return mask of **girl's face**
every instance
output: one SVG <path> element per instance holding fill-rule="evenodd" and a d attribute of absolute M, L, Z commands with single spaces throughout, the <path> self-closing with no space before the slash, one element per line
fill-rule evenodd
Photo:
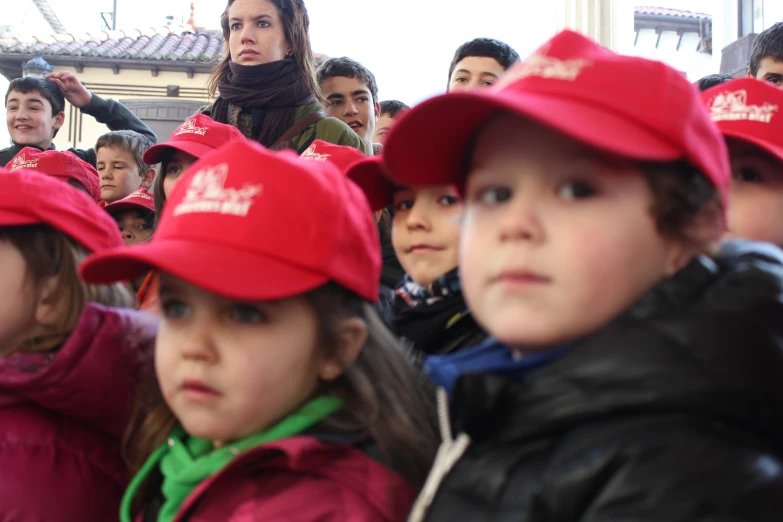
<path fill-rule="evenodd" d="M 269 0 L 235 0 L 231 5 L 228 12 L 229 38 L 228 45 L 232 62 L 243 65 L 258 65 L 283 60 L 288 53 L 289 45 L 285 36 L 283 21 L 275 4 Z"/>
<path fill-rule="evenodd" d="M 660 236 L 651 212 L 653 197 L 646 181 L 634 166 L 592 150 L 563 135 L 520 118 L 505 115 L 491 122 L 479 135 L 466 184 L 466 209 L 461 240 L 460 264 L 464 295 L 478 321 L 490 334 L 506 344 L 524 350 L 551 347 L 583 337 L 614 319 L 650 288 L 681 267 L 686 257 L 684 244 Z"/>
<path fill-rule="evenodd" d="M 732 139 L 729 143 L 730 154 L 734 179 L 731 196 L 731 202 L 728 209 L 729 223 L 729 236 L 773 243 L 783 247 L 783 162 L 752 145 Z"/>
<path fill-rule="evenodd" d="M 0 240 L 0 265 L 2 269 L 0 273 L 0 295 L 6 296 L 0 303 L 0 357 L 12 352 L 26 339 L 30 337 L 30 333 L 37 324 L 35 320 L 36 311 L 35 286 L 28 273 L 26 263 L 20 251 L 10 242 L 6 240 Z"/>
<path fill-rule="evenodd" d="M 392 229 L 392 243 L 400 264 L 413 281 L 420 285 L 429 285 L 440 277 L 458 266 L 458 248 L 460 229 L 460 218 L 463 206 L 454 188 L 449 185 L 435 188 L 413 188 L 405 187 L 395 193 L 394 198 L 395 213 Z"/>
<path fill-rule="evenodd" d="M 195 156 L 175 149 L 172 154 L 169 160 L 165 161 L 165 170 L 163 173 L 163 196 L 168 199 L 180 178 L 197 159 Z"/>
<path fill-rule="evenodd" d="M 132 245 L 147 242 L 151 237 L 154 231 L 154 227 L 148 224 L 139 211 L 135 210 L 128 210 L 118 213 L 114 216 L 125 244 Z"/>
<path fill-rule="evenodd" d="M 162 274 L 160 287 L 161 321 L 155 353 L 155 366 L 163 397 L 186 431 L 193 436 L 214 441 L 217 446 L 263 431 L 292 412 L 313 395 L 320 378 L 334 378 L 334 363 L 321 354 L 317 342 L 318 325 L 316 312 L 303 296 L 267 302 L 243 302 L 225 298 L 201 289 L 167 274 Z"/>

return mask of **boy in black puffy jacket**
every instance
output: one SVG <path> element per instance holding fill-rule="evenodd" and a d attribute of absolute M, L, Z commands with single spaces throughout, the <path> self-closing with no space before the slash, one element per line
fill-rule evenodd
<path fill-rule="evenodd" d="M 599 522 L 632 521 L 772 521 L 783 514 L 783 253 L 771 245 L 720 241 L 725 226 L 731 177 L 726 145 L 695 90 L 680 73 L 658 62 L 616 55 L 574 32 L 564 30 L 487 92 L 444 95 L 420 104 L 393 129 L 386 143 L 385 164 L 398 185 L 456 185 L 466 201 L 460 241 L 460 275 L 465 296 L 477 320 L 494 338 L 457 354 L 428 358 L 423 367 L 438 382 L 444 443 L 410 520 Z M 613 79 L 634 78 L 633 85 Z"/>

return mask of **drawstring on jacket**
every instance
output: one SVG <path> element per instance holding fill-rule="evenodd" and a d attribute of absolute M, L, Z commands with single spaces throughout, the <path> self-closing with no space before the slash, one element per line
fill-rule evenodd
<path fill-rule="evenodd" d="M 448 396 L 444 388 L 439 387 L 436 392 L 439 423 L 442 441 L 439 447 L 431 470 L 421 492 L 415 502 L 408 518 L 408 522 L 422 522 L 443 480 L 466 451 L 471 442 L 470 437 L 465 433 L 460 433 L 455 441 L 452 437 L 448 406 Z"/>

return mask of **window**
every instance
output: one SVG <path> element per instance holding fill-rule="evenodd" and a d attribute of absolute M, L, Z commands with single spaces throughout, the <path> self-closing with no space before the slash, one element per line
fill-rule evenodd
<path fill-rule="evenodd" d="M 759 33 L 768 28 L 778 21 L 783 21 L 783 1 L 779 0 L 739 0 L 739 36 L 741 37 L 753 33 Z"/>

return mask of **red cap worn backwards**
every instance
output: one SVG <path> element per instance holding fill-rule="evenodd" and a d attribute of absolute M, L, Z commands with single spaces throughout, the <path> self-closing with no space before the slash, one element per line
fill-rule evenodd
<path fill-rule="evenodd" d="M 445 94 L 421 103 L 403 116 L 390 132 L 385 145 L 384 160 L 393 179 L 402 185 L 435 185 L 456 184 L 461 192 L 466 173 L 465 154 L 477 133 L 492 119 L 501 114 L 514 114 L 541 124 L 604 152 L 639 161 L 667 161 L 684 160 L 698 168 L 720 193 L 726 207 L 731 178 L 725 143 L 702 103 L 696 90 L 680 72 L 659 62 L 616 54 L 574 31 L 563 31 L 555 36 L 528 59 L 514 66 L 490 89 L 470 92 Z"/>
<path fill-rule="evenodd" d="M 310 146 L 300 155 L 300 159 L 311 161 L 329 161 L 338 167 L 341 172 L 345 173 L 351 165 L 367 157 L 356 149 L 348 146 L 337 145 L 321 140 L 314 140 Z"/>
<path fill-rule="evenodd" d="M 140 188 L 124 198 L 116 201 L 104 207 L 104 210 L 111 215 L 128 210 L 138 210 L 155 211 L 154 197 L 146 188 Z"/>
<path fill-rule="evenodd" d="M 717 125 L 724 137 L 733 138 L 758 146 L 783 162 L 783 90 L 769 83 L 751 78 L 742 78 L 718 85 L 702 93 L 702 98 L 710 113 L 712 119 Z"/>
<path fill-rule="evenodd" d="M 118 247 L 123 248 L 123 241 L 115 221 L 88 196 L 77 188 L 65 185 L 51 176 L 31 170 L 21 169 L 12 172 L 0 168 L 3 189 L 0 193 L 0 226 L 11 226 L 45 224 L 65 234 L 91 252 L 99 252 Z"/>
<path fill-rule="evenodd" d="M 371 301 L 377 300 L 381 263 L 376 226 L 364 195 L 330 162 L 303 162 L 292 151 L 272 152 L 255 143 L 244 140 L 229 143 L 198 161 L 183 175 L 166 204 L 160 224 L 150 243 L 119 248 L 87 259 L 80 268 L 83 279 L 95 283 L 131 279 L 153 268 L 163 271 L 213 293 L 235 299 L 251 301 L 270 300 L 295 296 L 332 281 Z"/>
<path fill-rule="evenodd" d="M 143 156 L 143 161 L 150 166 L 161 162 L 166 152 L 170 150 L 178 150 L 199 158 L 231 141 L 246 139 L 241 132 L 234 126 L 217 122 L 204 114 L 196 114 L 187 120 L 173 132 L 167 142 L 155 145 L 147 149 Z"/>
<path fill-rule="evenodd" d="M 45 174 L 66 180 L 71 179 L 82 185 L 96 202 L 100 201 L 100 195 L 99 176 L 97 170 L 90 164 L 82 160 L 72 153 L 67 151 L 63 152 L 52 150 L 42 151 L 32 147 L 24 147 L 5 167 L 10 171 L 21 169 L 30 169 Z"/>

